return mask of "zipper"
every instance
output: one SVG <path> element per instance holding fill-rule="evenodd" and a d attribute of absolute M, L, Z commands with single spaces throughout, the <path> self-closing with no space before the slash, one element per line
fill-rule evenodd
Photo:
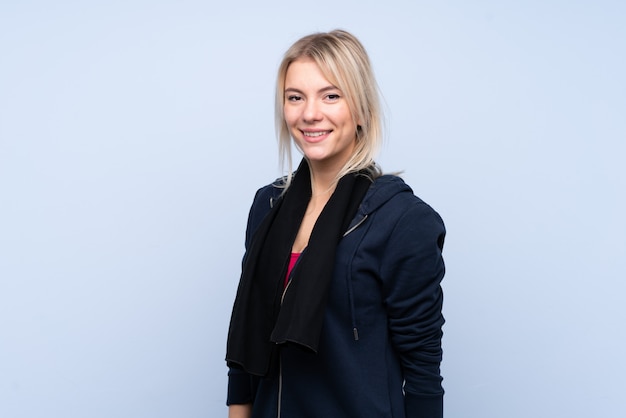
<path fill-rule="evenodd" d="M 282 378 L 282 363 L 279 355 L 278 359 L 279 363 L 279 379 L 278 386 L 279 384 L 278 391 L 278 397 L 277 414 L 277 418 L 281 418 L 282 390 L 282 383 L 283 385 Z"/>
<path fill-rule="evenodd" d="M 290 277 L 283 291 L 281 297 L 281 302 L 280 300 L 281 305 L 282 305 L 286 292 L 292 281 Z M 294 268 L 295 270 L 295 265 Z"/>
<path fill-rule="evenodd" d="M 343 235 L 343 237 L 347 236 L 349 234 L 359 227 L 368 217 L 367 213 L 363 218 L 362 218 L 352 227 L 347 230 Z"/>
<path fill-rule="evenodd" d="M 280 356 L 280 351 L 278 354 L 279 369 L 279 373 L 278 380 L 279 378 L 278 387 L 278 391 L 277 418 L 281 418 L 282 394 L 283 381 L 282 376 L 282 362 Z M 281 295 L 280 305 L 282 305 L 286 292 L 292 282 L 292 276 L 306 249 L 301 252 L 299 257 L 291 271 L 289 279 Z"/>
<path fill-rule="evenodd" d="M 283 384 L 282 373 L 282 363 L 280 355 L 280 348 L 277 353 L 279 365 L 278 387 L 277 408 L 277 418 L 281 418 L 282 394 L 282 388 Z M 292 281 L 291 277 L 290 277 L 282 293 L 280 302 L 282 306 L 282 304 L 287 290 Z M 295 270 L 295 265 L 294 268 Z M 293 269 L 292 272 L 293 274 Z"/>
<path fill-rule="evenodd" d="M 285 287 L 281 295 L 280 305 L 281 304 L 282 305 L 286 292 L 292 281 L 292 277 L 294 272 L 296 269 L 306 250 L 306 247 L 301 253 L 291 271 L 289 278 Z"/>

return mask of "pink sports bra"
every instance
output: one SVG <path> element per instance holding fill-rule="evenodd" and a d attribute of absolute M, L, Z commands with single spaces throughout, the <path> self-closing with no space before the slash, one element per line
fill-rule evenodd
<path fill-rule="evenodd" d="M 287 272 L 284 283 L 285 288 L 286 287 L 289 280 L 290 275 L 301 253 L 291 253 Z"/>

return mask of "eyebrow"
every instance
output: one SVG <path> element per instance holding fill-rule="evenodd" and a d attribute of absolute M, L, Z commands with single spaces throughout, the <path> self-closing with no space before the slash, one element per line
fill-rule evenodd
<path fill-rule="evenodd" d="M 341 90 L 337 87 L 332 85 L 329 85 L 318 90 L 317 93 L 323 93 L 328 91 L 337 90 Z M 286 93 L 291 92 L 302 94 L 304 95 L 304 93 L 300 90 L 296 88 L 290 87 L 286 87 L 284 92 Z"/>

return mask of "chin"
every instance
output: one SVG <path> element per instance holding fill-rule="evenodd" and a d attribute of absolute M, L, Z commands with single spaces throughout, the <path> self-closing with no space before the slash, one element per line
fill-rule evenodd
<path fill-rule="evenodd" d="M 309 161 L 316 162 L 322 162 L 329 159 L 328 156 L 324 155 L 314 154 L 305 154 L 307 153 L 304 154 L 305 158 Z"/>

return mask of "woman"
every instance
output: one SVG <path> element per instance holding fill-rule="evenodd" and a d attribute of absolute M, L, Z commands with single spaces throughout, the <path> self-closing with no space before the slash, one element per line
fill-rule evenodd
<path fill-rule="evenodd" d="M 444 266 L 441 254 L 445 232 L 442 219 L 397 176 L 382 175 L 373 158 L 381 139 L 381 121 L 377 88 L 366 51 L 355 37 L 342 30 L 304 36 L 287 51 L 277 74 L 276 116 L 282 160 L 291 161 L 291 139 L 304 157 L 296 171 L 257 192 L 249 214 L 243 270 L 231 318 L 226 359 L 230 369 L 228 393 L 229 416 L 262 418 L 391 417 L 442 417 L 443 396 L 440 373 L 442 324 L 442 292 L 440 287 Z"/>

